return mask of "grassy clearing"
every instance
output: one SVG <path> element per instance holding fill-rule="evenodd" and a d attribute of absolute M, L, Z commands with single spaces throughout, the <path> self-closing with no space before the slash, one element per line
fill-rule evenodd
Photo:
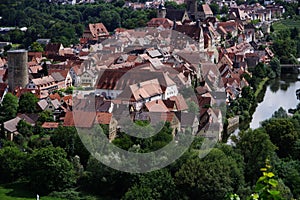
<path fill-rule="evenodd" d="M 278 31 L 283 30 L 289 28 L 289 29 L 291 28 L 298 27 L 299 29 L 300 25 L 300 20 L 298 19 L 299 20 L 291 19 L 284 19 L 286 20 L 281 20 L 277 22 L 273 23 L 273 27 L 275 31 Z"/>
<path fill-rule="evenodd" d="M 257 97 L 263 88 L 263 87 L 269 79 L 268 77 L 265 77 L 259 84 L 257 88 L 257 89 L 254 94 L 255 96 L 256 99 Z"/>
<path fill-rule="evenodd" d="M 1 185 L 0 186 L 0 199 L 3 200 L 36 200 L 36 194 L 27 190 L 23 183 L 13 183 L 15 184 Z M 45 196 L 40 196 L 40 200 L 64 200 L 62 199 Z"/>

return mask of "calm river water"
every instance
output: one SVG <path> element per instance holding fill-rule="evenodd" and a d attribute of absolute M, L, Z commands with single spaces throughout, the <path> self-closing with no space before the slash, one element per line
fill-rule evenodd
<path fill-rule="evenodd" d="M 300 74 L 283 74 L 280 79 L 270 80 L 268 83 L 263 100 L 258 105 L 253 115 L 252 122 L 251 120 L 250 126 L 251 130 L 260 127 L 260 122 L 261 122 L 272 117 L 273 113 L 281 107 L 283 107 L 288 113 L 288 109 L 292 108 L 296 108 L 296 107 L 300 102 L 296 96 L 296 90 L 300 88 Z M 239 131 L 238 127 L 231 135 L 238 135 Z M 232 144 L 230 137 L 227 142 L 228 144 Z"/>
<path fill-rule="evenodd" d="M 292 74 L 283 74 L 280 79 L 271 80 L 267 86 L 265 94 L 262 102 L 258 104 L 258 105 L 253 115 L 253 118 L 250 124 L 250 128 L 255 129 L 260 127 L 260 122 L 272 117 L 272 114 L 282 106 L 287 112 L 289 108 L 295 108 L 300 101 L 296 99 L 296 90 L 300 88 L 300 75 Z"/>

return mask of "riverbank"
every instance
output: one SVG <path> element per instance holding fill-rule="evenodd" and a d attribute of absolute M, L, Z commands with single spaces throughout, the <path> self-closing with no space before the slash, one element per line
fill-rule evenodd
<path fill-rule="evenodd" d="M 257 89 L 254 94 L 255 98 L 257 98 L 259 94 L 260 94 L 263 89 L 265 85 L 269 79 L 270 78 L 266 77 L 263 79 L 262 80 L 259 84 L 257 88 Z"/>

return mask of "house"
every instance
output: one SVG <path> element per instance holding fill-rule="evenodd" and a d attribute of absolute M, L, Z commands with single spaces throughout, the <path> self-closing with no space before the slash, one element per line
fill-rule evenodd
<path fill-rule="evenodd" d="M 44 111 L 46 111 L 44 110 L 49 111 L 53 113 L 56 114 L 58 113 L 54 113 L 56 110 L 56 112 L 60 112 L 60 110 L 61 104 L 59 100 L 57 99 L 52 100 L 48 97 L 49 98 L 43 99 L 41 100 L 37 103 L 40 109 L 40 110 Z"/>
<path fill-rule="evenodd" d="M 147 21 L 147 26 L 150 27 L 162 27 L 166 29 L 172 29 L 172 28 L 174 24 L 174 22 L 166 18 L 152 18 L 148 23 Z"/>
<path fill-rule="evenodd" d="M 183 23 L 185 21 L 189 21 L 190 19 L 189 15 L 188 14 L 187 10 L 179 9 L 171 9 L 167 8 L 166 14 L 165 18 L 166 18 L 172 21 L 179 22 Z"/>
<path fill-rule="evenodd" d="M 192 38 L 198 42 L 199 44 L 199 48 L 200 50 L 204 50 L 204 36 L 202 26 L 201 27 L 199 20 L 197 23 L 193 24 L 176 25 L 174 29 L 174 30 L 182 33 Z"/>
<path fill-rule="evenodd" d="M 154 71 L 144 70 L 139 68 L 135 68 L 135 70 L 123 69 L 110 69 L 102 70 L 100 73 L 98 82 L 97 82 L 95 94 L 103 96 L 107 98 L 116 99 L 122 92 L 122 98 L 126 98 L 127 100 L 131 99 L 131 92 L 129 86 L 136 85 L 131 87 L 137 87 L 137 84 L 146 81 L 157 79 L 161 88 L 163 93 L 162 98 L 165 99 L 169 98 L 171 96 L 177 95 L 178 91 L 177 87 L 174 81 L 171 80 L 170 77 L 163 72 L 159 71 Z"/>
<path fill-rule="evenodd" d="M 23 120 L 32 126 L 36 125 L 35 124 L 34 120 L 31 119 L 31 118 L 24 114 L 23 114 L 5 122 L 4 123 L 4 129 L 6 133 L 8 138 L 11 140 L 13 140 L 15 135 L 19 134 L 17 128 L 18 123 L 22 120 Z"/>
<path fill-rule="evenodd" d="M 58 89 L 66 88 L 72 86 L 72 81 L 73 83 L 71 75 L 69 72 L 69 70 L 49 70 L 49 72 L 48 72 L 53 78 L 58 87 Z"/>
<path fill-rule="evenodd" d="M 45 76 L 41 78 L 31 79 L 27 85 L 26 88 L 29 89 L 37 89 L 41 91 L 49 92 L 50 93 L 55 90 L 58 89 L 58 86 L 53 77 L 51 75 L 49 76 Z"/>
<path fill-rule="evenodd" d="M 200 8 L 201 8 L 200 11 L 200 19 L 204 20 L 205 19 L 209 17 L 213 17 L 213 13 L 209 5 L 207 4 L 202 4 Z"/>
<path fill-rule="evenodd" d="M 84 31 L 83 34 L 82 38 L 86 39 L 91 43 L 95 43 L 100 42 L 108 38 L 109 37 L 109 33 L 103 23 L 96 23 L 94 24 L 89 24 Z"/>
<path fill-rule="evenodd" d="M 232 20 L 237 20 L 244 23 L 244 24 L 248 24 L 246 23 L 250 22 L 251 17 L 243 10 L 239 9 L 241 8 L 235 7 L 231 7 L 229 13 L 229 19 Z"/>
<path fill-rule="evenodd" d="M 94 124 L 96 117 L 96 113 L 94 112 L 90 112 L 77 110 L 75 111 L 67 111 L 65 116 L 64 119 L 63 126 L 75 126 L 78 128 L 92 128 Z"/>
<path fill-rule="evenodd" d="M 97 78 L 96 73 L 96 72 L 90 69 L 89 69 L 85 71 L 80 75 L 80 80 L 81 84 L 79 85 L 86 87 L 93 87 L 96 83 Z"/>

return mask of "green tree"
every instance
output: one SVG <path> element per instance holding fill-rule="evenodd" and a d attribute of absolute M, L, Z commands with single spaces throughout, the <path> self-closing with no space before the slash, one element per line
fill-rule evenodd
<path fill-rule="evenodd" d="M 192 158 L 187 160 L 175 175 L 175 182 L 179 189 L 181 193 L 185 194 L 189 199 L 213 199 L 211 200 L 220 199 L 224 199 L 227 193 L 233 192 L 237 191 L 240 186 L 243 185 L 243 175 L 242 171 L 238 166 L 235 160 L 230 157 L 226 156 L 221 150 L 216 149 L 212 149 L 210 153 L 202 160 L 197 157 Z"/>
<path fill-rule="evenodd" d="M 81 182 L 83 187 L 88 191 L 103 195 L 110 195 L 111 197 L 120 199 L 125 193 L 128 189 L 132 183 L 133 178 L 131 174 L 116 170 L 109 167 L 103 164 L 97 160 L 93 157 L 90 157 L 86 169 L 86 176 L 84 177 L 83 178 Z M 98 189 L 101 188 L 100 190 Z"/>
<path fill-rule="evenodd" d="M 243 156 L 245 165 L 245 179 L 248 183 L 249 181 L 253 185 L 258 178 L 260 174 L 260 170 L 264 165 L 266 159 L 271 157 L 274 155 L 276 146 L 271 142 L 269 135 L 263 130 L 265 129 L 259 129 L 243 131 L 239 132 L 239 137 L 232 137 L 232 138 L 236 145 L 236 150 Z"/>
<path fill-rule="evenodd" d="M 18 111 L 21 113 L 33 113 L 37 111 L 37 105 L 38 99 L 33 93 L 27 92 L 23 94 L 22 94 L 19 101 L 19 107 Z"/>
<path fill-rule="evenodd" d="M 35 150 L 30 157 L 27 164 L 29 182 L 33 190 L 39 194 L 46 194 L 52 191 L 61 191 L 71 186 L 75 183 L 76 179 L 75 173 L 72 165 L 66 158 L 67 154 L 64 150 L 58 147 L 54 148 L 55 147 L 48 147 Z"/>
<path fill-rule="evenodd" d="M 122 199 L 126 200 L 135 199 L 143 200 L 146 199 L 175 199 L 177 194 L 176 193 L 176 187 L 172 177 L 168 170 L 164 169 L 162 169 L 155 171 L 146 173 L 146 174 L 139 175 L 138 179 L 131 188 L 127 191 L 125 195 Z"/>
<path fill-rule="evenodd" d="M 263 122 L 262 125 L 266 132 L 270 137 L 271 141 L 278 147 L 277 153 L 279 157 L 286 157 L 290 154 L 294 144 L 299 137 L 298 133 L 297 132 L 291 119 L 285 118 L 270 118 L 272 119 Z"/>
<path fill-rule="evenodd" d="M 15 117 L 16 117 L 17 112 L 18 108 L 18 101 L 17 97 L 16 97 L 12 94 L 11 93 L 7 93 L 4 97 L 2 104 L 0 106 L 0 121 L 4 122 L 5 121 L 9 120 Z"/>
<path fill-rule="evenodd" d="M 295 40 L 296 39 L 297 39 L 299 35 L 299 31 L 297 27 L 293 27 L 295 28 L 291 29 L 290 33 L 291 32 L 290 38 L 291 36 L 291 39 Z"/>
<path fill-rule="evenodd" d="M 279 59 L 276 57 L 274 57 L 270 62 L 271 69 L 274 71 L 277 77 L 280 77 L 281 73 L 281 67 Z"/>
<path fill-rule="evenodd" d="M 118 27 L 119 27 L 121 22 L 121 18 L 119 14 L 114 10 L 107 10 L 103 11 L 100 11 L 99 17 L 100 15 L 100 21 L 107 27 L 108 31 L 112 32 L 113 31 Z"/>
<path fill-rule="evenodd" d="M 278 181 L 273 177 L 275 176 L 273 172 L 270 171 L 271 166 L 270 165 L 267 160 L 266 166 L 265 168 L 261 168 L 261 172 L 264 174 L 257 180 L 255 187 L 255 192 L 257 192 L 253 194 L 250 199 L 257 200 L 266 200 L 270 199 L 275 200 L 279 200 L 283 199 L 281 196 L 280 192 L 278 189 Z"/>
<path fill-rule="evenodd" d="M 40 46 L 42 45 L 37 42 L 33 42 L 30 47 L 31 47 L 30 50 L 30 51 L 35 52 L 43 52 L 44 50 L 42 46 Z"/>
<path fill-rule="evenodd" d="M 273 115 L 272 114 L 272 118 L 288 118 L 288 115 L 286 111 L 281 107 L 276 111 L 275 111 Z"/>
<path fill-rule="evenodd" d="M 219 14 L 220 14 L 220 12 L 219 5 L 215 3 L 212 3 L 209 5 L 214 15 Z"/>
<path fill-rule="evenodd" d="M 64 149 L 68 156 L 69 157 L 79 156 L 82 165 L 86 166 L 90 154 L 85 147 L 82 142 L 79 136 L 78 135 L 75 127 L 67 127 L 59 126 L 53 133 L 50 139 L 54 147 L 60 147 Z"/>
<path fill-rule="evenodd" d="M 33 132 L 33 127 L 24 120 L 20 120 L 17 125 L 17 129 L 20 134 L 24 137 L 29 137 L 33 134 L 32 130 Z"/>
<path fill-rule="evenodd" d="M 29 155 L 25 153 L 16 147 L 15 147 L 8 146 L 1 149 L 0 150 L 0 181 L 3 182 L 10 182 L 15 181 L 19 178 L 24 174 L 24 168 L 25 162 L 28 156 Z"/>

